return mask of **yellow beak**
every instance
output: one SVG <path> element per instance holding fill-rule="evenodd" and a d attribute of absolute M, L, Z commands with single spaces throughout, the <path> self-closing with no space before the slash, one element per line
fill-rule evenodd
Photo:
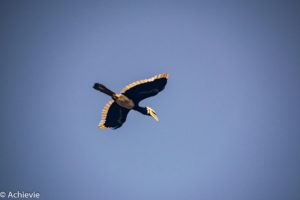
<path fill-rule="evenodd" d="M 158 122 L 159 121 L 157 116 L 156 115 L 155 111 L 153 109 L 149 108 L 149 114 Z"/>

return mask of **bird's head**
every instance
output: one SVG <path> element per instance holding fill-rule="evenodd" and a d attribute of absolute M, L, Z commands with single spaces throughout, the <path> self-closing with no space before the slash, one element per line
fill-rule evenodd
<path fill-rule="evenodd" d="M 152 117 L 158 122 L 159 121 L 157 116 L 156 115 L 155 111 L 151 108 L 150 107 L 146 107 L 147 111 L 147 115 L 148 115 Z"/>

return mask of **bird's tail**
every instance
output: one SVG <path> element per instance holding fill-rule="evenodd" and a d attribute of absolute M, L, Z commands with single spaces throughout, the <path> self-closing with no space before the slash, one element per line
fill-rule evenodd
<path fill-rule="evenodd" d="M 95 83 L 93 87 L 93 88 L 106 94 L 112 97 L 116 94 L 115 93 L 107 88 L 103 85 L 98 83 Z"/>

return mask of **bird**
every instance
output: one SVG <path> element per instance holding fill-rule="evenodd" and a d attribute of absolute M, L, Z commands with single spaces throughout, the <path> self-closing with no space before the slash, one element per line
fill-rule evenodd
<path fill-rule="evenodd" d="M 149 97 L 155 96 L 164 89 L 167 83 L 168 77 L 168 73 L 163 73 L 147 79 L 137 81 L 132 83 L 128 85 L 122 89 L 120 94 L 115 93 L 102 84 L 98 83 L 94 84 L 93 88 L 101 92 L 106 94 L 112 98 L 105 106 L 102 111 L 102 115 L 100 123 L 98 124 L 98 128 L 103 129 L 109 128 L 116 129 L 121 127 L 126 120 L 128 114 L 130 110 L 134 110 L 146 115 L 153 117 L 157 122 L 159 121 L 156 112 L 151 108 L 147 106 L 143 107 L 139 106 L 140 101 Z"/>

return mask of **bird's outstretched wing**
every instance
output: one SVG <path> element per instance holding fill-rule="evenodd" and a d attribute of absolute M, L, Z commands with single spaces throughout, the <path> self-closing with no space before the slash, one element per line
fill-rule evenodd
<path fill-rule="evenodd" d="M 122 107 L 117 104 L 114 100 L 110 100 L 105 106 L 102 112 L 102 118 L 98 126 L 100 129 L 111 128 L 116 129 L 122 126 L 122 125 L 126 120 L 127 115 L 130 110 Z"/>
<path fill-rule="evenodd" d="M 157 75 L 151 78 L 138 81 L 132 83 L 123 88 L 121 92 L 122 93 L 131 99 L 136 103 L 144 99 L 155 95 L 164 89 L 167 82 L 168 77 L 168 73 L 164 73 L 164 74 Z"/>

